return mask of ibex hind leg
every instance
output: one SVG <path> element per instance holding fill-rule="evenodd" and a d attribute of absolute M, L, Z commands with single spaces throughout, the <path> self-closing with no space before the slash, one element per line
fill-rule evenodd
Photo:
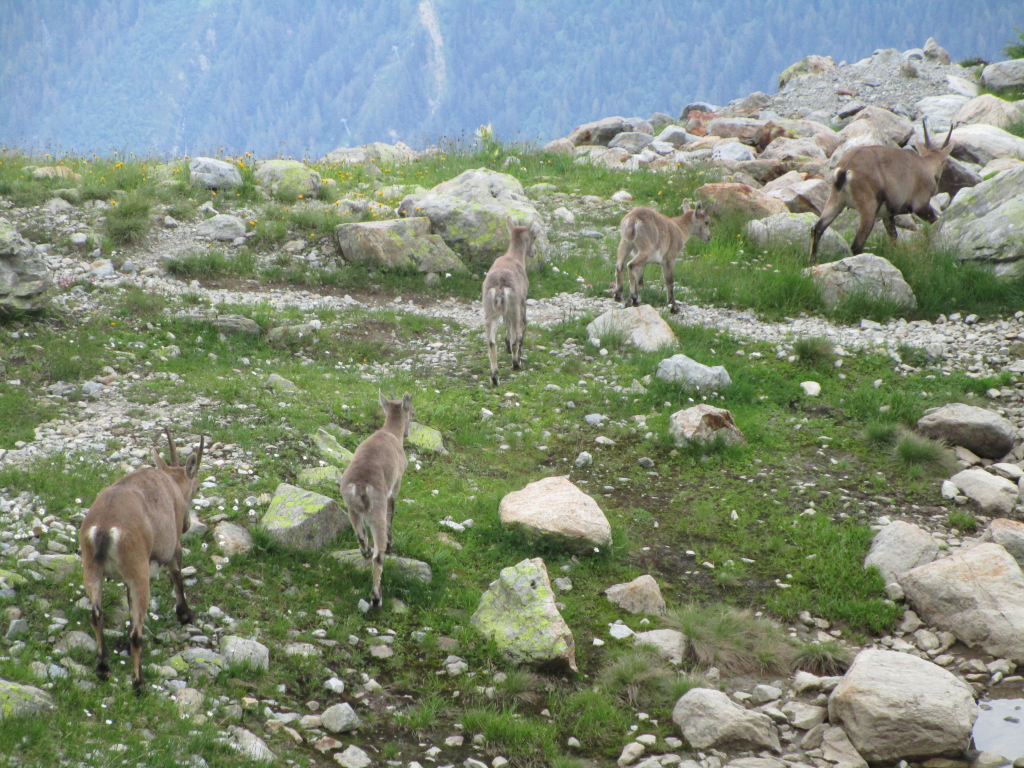
<path fill-rule="evenodd" d="M 104 575 L 102 569 L 94 563 L 86 563 L 85 570 L 84 587 L 91 606 L 91 612 L 90 619 L 97 646 L 97 663 L 96 667 L 97 675 L 101 680 L 105 680 L 109 677 L 110 671 L 107 649 L 103 632 L 102 591 L 102 586 Z"/>
<path fill-rule="evenodd" d="M 129 637 L 133 674 L 133 689 L 138 694 L 144 690 L 144 683 L 141 664 L 144 620 L 149 605 L 150 587 L 148 578 L 140 578 L 131 581 L 128 588 L 131 619 Z"/>
<path fill-rule="evenodd" d="M 369 559 L 371 554 L 365 531 L 362 500 L 353 487 L 352 491 L 343 488 L 342 493 L 351 526 L 356 536 L 360 552 L 365 559 Z"/>
<path fill-rule="evenodd" d="M 485 332 L 488 348 L 488 354 L 492 386 L 497 387 L 499 383 L 497 373 L 498 368 L 497 363 L 496 327 L 496 320 L 492 317 L 484 316 Z"/>
<path fill-rule="evenodd" d="M 180 624 L 184 625 L 194 623 L 196 617 L 194 611 L 188 606 L 184 591 L 184 581 L 181 571 L 181 554 L 180 547 L 173 560 L 168 565 L 168 575 L 171 581 L 176 601 L 175 610 L 176 616 Z"/>
<path fill-rule="evenodd" d="M 513 339 L 511 349 L 513 370 L 522 370 L 522 346 L 525 334 L 525 302 L 510 305 L 506 311 L 506 325 L 509 335 Z"/>
<path fill-rule="evenodd" d="M 370 525 L 370 530 L 373 538 L 372 567 L 372 584 L 370 600 L 370 605 L 372 609 L 380 608 L 382 604 L 381 578 L 386 549 L 388 535 L 387 526 L 387 508 L 375 510 Z"/>
<path fill-rule="evenodd" d="M 666 259 L 662 266 L 663 281 L 665 284 L 667 295 L 667 305 L 671 314 L 679 314 L 679 307 L 674 298 L 674 260 L 670 260 Z"/>
<path fill-rule="evenodd" d="M 632 243 L 624 238 L 620 240 L 618 248 L 615 272 L 615 284 L 614 301 L 621 301 L 622 299 L 624 280 L 624 269 L 627 261 L 632 250 Z"/>

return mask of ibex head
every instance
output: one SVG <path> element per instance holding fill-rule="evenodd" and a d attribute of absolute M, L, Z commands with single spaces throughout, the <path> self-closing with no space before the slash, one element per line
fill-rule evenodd
<path fill-rule="evenodd" d="M 191 500 L 198 492 L 199 488 L 198 473 L 205 446 L 205 437 L 201 435 L 199 450 L 188 457 L 184 467 L 181 466 L 176 447 L 168 427 L 164 431 L 167 438 L 170 464 L 166 464 L 160 456 L 157 447 L 157 437 L 154 437 L 153 452 L 154 463 L 158 469 L 170 475 L 178 485 L 186 499 Z"/>
<path fill-rule="evenodd" d="M 403 436 L 408 437 L 411 423 L 414 413 L 412 405 L 412 397 L 410 393 L 406 392 L 401 400 L 395 399 L 393 391 L 390 399 L 379 390 L 379 401 L 385 413 L 385 427 L 388 423 L 401 424 Z"/>
<path fill-rule="evenodd" d="M 936 168 L 936 176 L 937 176 L 944 162 L 948 158 L 954 147 L 950 142 L 952 132 L 959 123 L 951 123 L 950 127 L 945 140 L 941 147 L 934 147 L 931 142 L 931 138 L 927 126 L 927 118 L 923 118 L 922 122 L 924 137 L 924 142 L 917 141 L 915 145 L 919 155 L 923 158 L 933 160 L 937 163 Z"/>
<path fill-rule="evenodd" d="M 693 210 L 693 221 L 691 229 L 691 236 L 694 236 L 705 242 L 709 242 L 711 238 L 710 223 L 710 215 L 706 209 L 704 209 L 702 203 L 698 202 L 696 206 Z"/>

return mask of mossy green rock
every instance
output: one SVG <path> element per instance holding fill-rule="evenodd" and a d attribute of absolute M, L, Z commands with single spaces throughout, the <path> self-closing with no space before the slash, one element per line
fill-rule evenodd
<path fill-rule="evenodd" d="M 335 230 L 343 256 L 347 261 L 427 273 L 436 272 L 466 271 L 466 267 L 455 253 L 450 249 L 441 236 L 431 233 L 431 222 L 425 217 L 413 216 L 408 218 L 338 225 Z"/>
<path fill-rule="evenodd" d="M 573 635 L 556 607 L 549 577 L 543 559 L 533 558 L 504 569 L 481 598 L 480 605 L 470 620 L 472 625 L 485 636 L 493 639 L 500 650 L 513 662 L 543 669 L 562 669 L 577 670 Z"/>
<path fill-rule="evenodd" d="M 350 527 L 348 515 L 334 500 L 326 496 L 291 485 L 282 483 L 277 488 L 269 508 L 262 521 L 262 526 L 270 536 L 283 545 L 302 550 L 317 550 L 333 539 L 341 529 Z"/>
<path fill-rule="evenodd" d="M 795 78 L 805 75 L 819 75 L 828 70 L 834 69 L 836 65 L 830 56 L 810 55 L 785 69 L 780 75 L 778 86 L 780 91 Z"/>
<path fill-rule="evenodd" d="M 173 658 L 168 664 L 180 672 L 186 672 L 190 675 L 216 677 L 222 671 L 227 668 L 227 662 L 222 655 L 206 648 L 193 647 L 187 649 L 174 659 L 179 659 L 187 665 L 186 670 L 180 670 L 175 664 Z"/>
<path fill-rule="evenodd" d="M 53 708 L 53 701 L 49 694 L 35 687 L 0 679 L 0 722 L 18 717 L 30 716 L 44 712 Z"/>
<path fill-rule="evenodd" d="M 298 482 L 304 485 L 315 485 L 324 484 L 339 485 L 342 474 L 342 470 L 334 466 L 327 466 L 325 467 L 305 468 L 300 471 L 298 475 Z"/>
<path fill-rule="evenodd" d="M 171 667 L 180 674 L 183 674 L 187 672 L 189 667 L 187 662 L 183 659 L 181 655 L 176 655 L 167 661 L 167 665 Z"/>
<path fill-rule="evenodd" d="M 13 588 L 20 586 L 24 586 L 28 584 L 28 580 L 19 574 L 8 570 L 0 569 L 0 581 L 6 582 L 7 585 Z"/>
<path fill-rule="evenodd" d="M 384 567 L 385 571 L 392 567 L 405 575 L 425 583 L 430 583 L 432 579 L 432 570 L 429 564 L 413 559 L 386 555 Z M 332 556 L 342 563 L 361 569 L 370 570 L 372 561 L 363 557 L 359 549 L 333 552 Z"/>
<path fill-rule="evenodd" d="M 55 580 L 61 582 L 67 581 L 70 576 L 78 570 L 81 564 L 81 556 L 70 554 L 55 554 L 51 555 L 41 555 L 32 563 L 35 569 Z"/>
<path fill-rule="evenodd" d="M 255 175 L 256 182 L 266 188 L 274 196 L 281 199 L 290 200 L 300 197 L 313 198 L 318 195 L 322 183 L 319 173 L 298 161 L 282 160 L 266 160 L 258 163 Z"/>
<path fill-rule="evenodd" d="M 405 438 L 405 442 L 416 448 L 419 452 L 432 452 L 445 455 L 448 453 L 444 447 L 442 433 L 438 430 L 421 424 L 416 422 L 410 422 L 409 435 Z"/>
<path fill-rule="evenodd" d="M 336 437 L 329 432 L 325 428 L 321 427 L 312 436 L 315 444 L 326 459 L 343 468 L 349 464 L 353 456 L 353 452 L 340 445 Z"/>

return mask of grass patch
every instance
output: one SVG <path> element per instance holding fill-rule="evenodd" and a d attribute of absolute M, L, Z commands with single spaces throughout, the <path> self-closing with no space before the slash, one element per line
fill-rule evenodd
<path fill-rule="evenodd" d="M 166 268 L 169 273 L 184 279 L 208 279 L 225 276 L 244 278 L 254 277 L 257 273 L 257 263 L 255 254 L 243 246 L 232 256 L 227 256 L 220 250 L 188 254 L 166 261 Z"/>
<path fill-rule="evenodd" d="M 801 670 L 820 676 L 836 676 L 844 674 L 852 661 L 851 653 L 846 647 L 835 641 L 826 641 L 807 643 L 801 647 L 794 660 L 794 669 Z"/>
<path fill-rule="evenodd" d="M 788 672 L 791 667 L 794 650 L 782 630 L 766 620 L 756 618 L 748 611 L 721 606 L 704 606 L 691 604 L 669 612 L 665 620 L 666 625 L 683 633 L 686 638 L 689 659 L 699 668 L 717 667 L 724 672 L 732 674 L 764 673 L 779 674 Z"/>
<path fill-rule="evenodd" d="M 953 453 L 940 442 L 911 432 L 905 432 L 897 440 L 894 446 L 894 454 L 900 465 L 907 469 L 917 467 L 936 475 L 952 472 L 956 465 Z"/>
<path fill-rule="evenodd" d="M 105 229 L 106 234 L 117 246 L 136 245 L 142 242 L 149 231 L 149 219 L 151 204 L 149 197 L 137 192 L 127 196 L 107 211 Z"/>
<path fill-rule="evenodd" d="M 873 421 L 868 423 L 865 429 L 865 440 L 871 447 L 876 449 L 883 448 L 891 448 L 896 442 L 899 433 L 899 429 L 898 425 L 892 422 Z"/>
<path fill-rule="evenodd" d="M 815 367 L 822 363 L 830 363 L 836 358 L 834 343 L 826 337 L 817 337 L 807 337 L 799 339 L 793 346 L 794 353 L 801 362 Z"/>
<path fill-rule="evenodd" d="M 973 533 L 978 530 L 979 524 L 974 515 L 968 511 L 958 509 L 954 509 L 949 512 L 947 516 L 947 522 L 949 527 L 958 529 L 965 532 Z"/>

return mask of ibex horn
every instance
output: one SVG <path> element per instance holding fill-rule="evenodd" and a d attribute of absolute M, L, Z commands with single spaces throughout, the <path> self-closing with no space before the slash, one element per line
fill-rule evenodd
<path fill-rule="evenodd" d="M 949 144 L 952 132 L 952 130 L 960 123 L 951 123 L 950 128 L 942 148 L 945 148 Z"/>
<path fill-rule="evenodd" d="M 197 468 L 201 463 L 203 456 L 205 442 L 205 438 L 201 433 L 200 445 L 199 445 L 197 461 Z"/>
<path fill-rule="evenodd" d="M 171 466 L 180 466 L 180 464 L 176 448 L 172 438 L 168 427 L 165 427 L 164 431 L 168 441 L 169 449 L 169 457 Z"/>
<path fill-rule="evenodd" d="M 922 123 L 924 132 L 925 146 L 930 149 L 932 147 L 927 126 L 927 117 L 922 118 Z"/>

